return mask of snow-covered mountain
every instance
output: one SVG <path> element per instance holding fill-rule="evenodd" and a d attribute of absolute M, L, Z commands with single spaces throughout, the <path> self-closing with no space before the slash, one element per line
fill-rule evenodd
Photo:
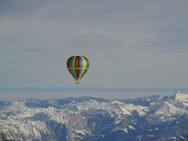
<path fill-rule="evenodd" d="M 162 97 L 156 96 L 145 97 L 127 100 L 110 100 L 90 97 L 68 98 L 55 100 L 55 99 L 46 100 L 32 99 L 13 101 L 4 101 L 0 100 L 0 141 L 126 141 L 188 141 L 188 94 L 183 94 L 178 91 L 175 95 Z"/>

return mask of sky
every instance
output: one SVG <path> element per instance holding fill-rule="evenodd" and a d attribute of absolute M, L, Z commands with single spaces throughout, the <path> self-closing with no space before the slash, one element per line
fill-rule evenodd
<path fill-rule="evenodd" d="M 66 60 L 73 55 L 84 55 L 89 59 L 90 65 L 89 70 L 81 81 L 80 87 L 92 88 L 96 87 L 113 88 L 188 88 L 188 7 L 188 0 L 52 0 L 0 0 L 0 87 L 74 87 L 75 83 L 72 77 L 67 70 L 66 65 Z"/>

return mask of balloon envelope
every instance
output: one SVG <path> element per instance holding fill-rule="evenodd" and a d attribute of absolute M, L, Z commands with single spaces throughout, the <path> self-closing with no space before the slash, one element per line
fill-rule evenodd
<path fill-rule="evenodd" d="M 67 61 L 67 67 L 69 71 L 76 81 L 77 81 L 81 80 L 83 76 L 84 76 L 87 71 L 89 67 L 89 63 L 88 59 L 84 56 L 74 56 L 70 57 Z"/>

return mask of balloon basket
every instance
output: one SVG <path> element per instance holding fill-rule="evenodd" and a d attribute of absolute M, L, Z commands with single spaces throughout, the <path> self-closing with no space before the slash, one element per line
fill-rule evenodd
<path fill-rule="evenodd" d="M 77 81 L 76 82 L 76 86 L 81 83 Z"/>

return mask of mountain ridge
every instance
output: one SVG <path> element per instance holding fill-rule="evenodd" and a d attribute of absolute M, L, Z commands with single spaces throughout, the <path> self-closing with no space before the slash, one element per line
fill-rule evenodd
<path fill-rule="evenodd" d="M 183 141 L 188 140 L 188 108 L 186 99 L 188 98 L 188 94 L 184 94 L 178 91 L 174 96 L 154 96 L 142 97 L 126 100 L 122 99 L 120 100 L 116 99 L 112 100 L 102 98 L 86 97 L 55 99 L 44 100 L 32 99 L 5 101 L 0 101 L 0 141 L 74 141 L 122 141 L 126 140 L 137 141 L 159 141 L 163 140 L 172 141 Z"/>

